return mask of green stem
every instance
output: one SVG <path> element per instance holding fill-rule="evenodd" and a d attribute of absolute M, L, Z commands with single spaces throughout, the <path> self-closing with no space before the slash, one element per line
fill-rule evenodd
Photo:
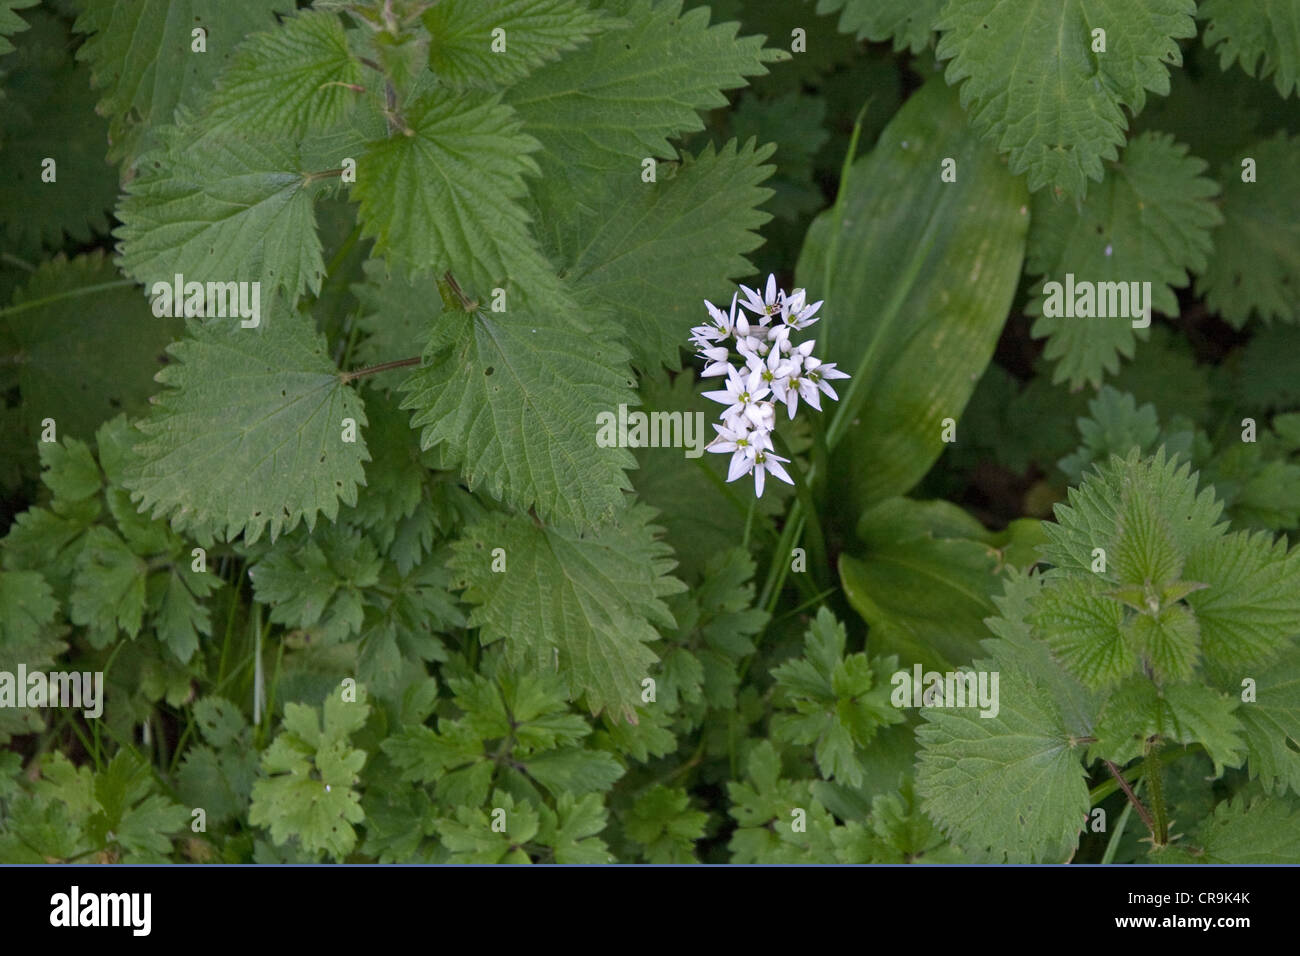
<path fill-rule="evenodd" d="M 1168 826 L 1159 751 L 1162 744 L 1158 736 L 1149 741 L 1146 762 L 1150 766 L 1146 777 L 1154 824 L 1152 830 L 1154 848 L 1162 848 L 1168 845 Z"/>
<path fill-rule="evenodd" d="M 758 500 L 756 497 L 750 501 L 747 513 L 742 542 L 742 548 L 748 552 L 752 524 Z"/>
<path fill-rule="evenodd" d="M 1129 818 L 1133 809 L 1133 804 L 1126 802 L 1123 810 L 1109 838 L 1105 852 L 1100 862 L 1104 864 L 1112 864 L 1117 852 Z"/>
<path fill-rule="evenodd" d="M 824 579 L 829 565 L 824 537 L 811 494 L 811 490 L 807 473 L 798 464 L 797 457 L 786 448 L 787 455 L 791 459 L 788 463 L 793 478 L 797 499 L 802 505 L 805 517 L 805 525 L 808 531 L 807 538 L 815 578 L 819 587 L 825 587 L 828 582 Z M 782 557 L 784 561 L 789 559 L 788 553 Z"/>

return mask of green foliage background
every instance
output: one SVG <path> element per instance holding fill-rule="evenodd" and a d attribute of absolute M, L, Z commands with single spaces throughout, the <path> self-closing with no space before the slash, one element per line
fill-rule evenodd
<path fill-rule="evenodd" d="M 102 671 L 105 710 L 0 707 L 0 862 L 1300 862 L 1300 555 L 1287 541 L 1300 525 L 1300 183 L 1295 0 L 716 0 L 316 0 L 0 0 L 0 669 Z M 817 353 L 853 375 L 824 413 L 778 426 L 798 486 L 727 484 L 718 456 L 596 446 L 596 415 L 619 407 L 715 414 L 683 346 L 702 306 L 770 273 L 824 300 Z M 1151 282 L 1154 323 L 1042 316 L 1042 286 L 1064 277 Z M 179 273 L 191 281 L 260 282 L 261 322 L 153 316 L 147 292 Z M 913 668 L 998 672 L 999 711 L 895 707 L 891 676 Z"/>

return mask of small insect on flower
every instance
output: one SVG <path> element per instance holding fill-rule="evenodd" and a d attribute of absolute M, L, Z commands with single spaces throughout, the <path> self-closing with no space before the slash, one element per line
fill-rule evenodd
<path fill-rule="evenodd" d="M 839 400 L 828 380 L 850 377 L 812 354 L 815 340 L 794 344 L 790 337 L 818 321 L 822 300 L 808 304 L 806 289 L 796 289 L 789 294 L 777 287 L 775 275 L 769 275 L 763 292 L 740 285 L 743 300 L 734 292 L 729 312 L 704 302 L 711 322 L 691 329 L 691 340 L 706 365 L 700 377 L 726 376 L 726 388 L 702 394 L 726 406 L 714 427 L 718 434 L 706 450 L 732 454 L 727 477 L 728 482 L 753 473 L 756 495 L 761 498 L 768 473 L 792 485 L 793 481 L 782 465 L 791 459 L 775 455 L 772 436 L 776 423 L 775 404 L 785 404 L 789 420 L 795 417 L 801 400 L 820 412 L 822 395 Z M 739 356 L 733 365 L 732 348 Z M 744 312 L 752 313 L 756 318 L 753 322 Z"/>

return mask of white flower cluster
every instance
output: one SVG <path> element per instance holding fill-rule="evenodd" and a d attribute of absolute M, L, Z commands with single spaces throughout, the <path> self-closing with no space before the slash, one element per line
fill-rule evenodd
<path fill-rule="evenodd" d="M 812 355 L 813 340 L 794 345 L 790 335 L 812 325 L 823 302 L 807 303 L 805 290 L 797 289 L 788 295 L 777 287 L 775 276 L 769 275 L 763 295 L 743 285 L 733 299 L 728 313 L 705 301 L 711 323 L 693 328 L 691 340 L 706 363 L 702 377 L 726 376 L 726 389 L 704 393 L 705 397 L 728 406 L 721 414 L 721 423 L 713 426 L 719 435 L 707 447 L 708 451 L 732 454 L 727 481 L 754 473 L 756 495 L 762 497 L 767 472 L 792 485 L 794 483 L 781 464 L 790 460 L 774 454 L 771 438 L 776 416 L 775 402 L 784 404 L 792 420 L 801 400 L 820 411 L 820 394 L 839 399 L 828 380 L 850 377 Z M 731 339 L 743 365 L 733 364 Z"/>

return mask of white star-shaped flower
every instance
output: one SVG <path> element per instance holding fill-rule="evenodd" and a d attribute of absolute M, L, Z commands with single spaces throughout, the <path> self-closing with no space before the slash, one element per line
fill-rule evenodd
<path fill-rule="evenodd" d="M 816 357 L 808 357 L 803 364 L 804 376 L 810 381 L 822 392 L 834 400 L 838 400 L 838 395 L 826 379 L 841 379 L 850 378 L 848 374 L 837 369 L 835 363 L 824 363 Z"/>
<path fill-rule="evenodd" d="M 806 304 L 806 290 L 797 288 L 786 301 L 786 307 L 783 317 L 786 329 L 801 330 L 818 321 L 815 315 L 822 305 L 824 301 L 819 301 L 810 305 Z"/>
<path fill-rule="evenodd" d="M 724 420 L 747 419 L 757 426 L 762 424 L 764 414 L 758 406 L 761 400 L 770 393 L 770 389 L 762 383 L 761 377 L 754 371 L 744 377 L 733 367 L 728 370 L 726 388 L 722 390 L 702 393 L 704 397 L 729 406 L 722 414 Z"/>
<path fill-rule="evenodd" d="M 789 461 L 789 459 L 778 457 L 770 450 L 762 450 L 755 453 L 753 468 L 756 496 L 761 498 L 765 484 L 765 474 L 768 472 L 789 484 L 794 485 L 793 481 L 780 463 Z"/>
<path fill-rule="evenodd" d="M 745 300 L 741 303 L 742 307 L 760 317 L 760 323 L 764 326 L 768 325 L 775 316 L 784 316 L 784 294 L 776 285 L 775 274 L 770 274 L 767 281 L 765 292 L 761 295 L 755 290 L 743 285 L 739 287 L 745 295 Z"/>

